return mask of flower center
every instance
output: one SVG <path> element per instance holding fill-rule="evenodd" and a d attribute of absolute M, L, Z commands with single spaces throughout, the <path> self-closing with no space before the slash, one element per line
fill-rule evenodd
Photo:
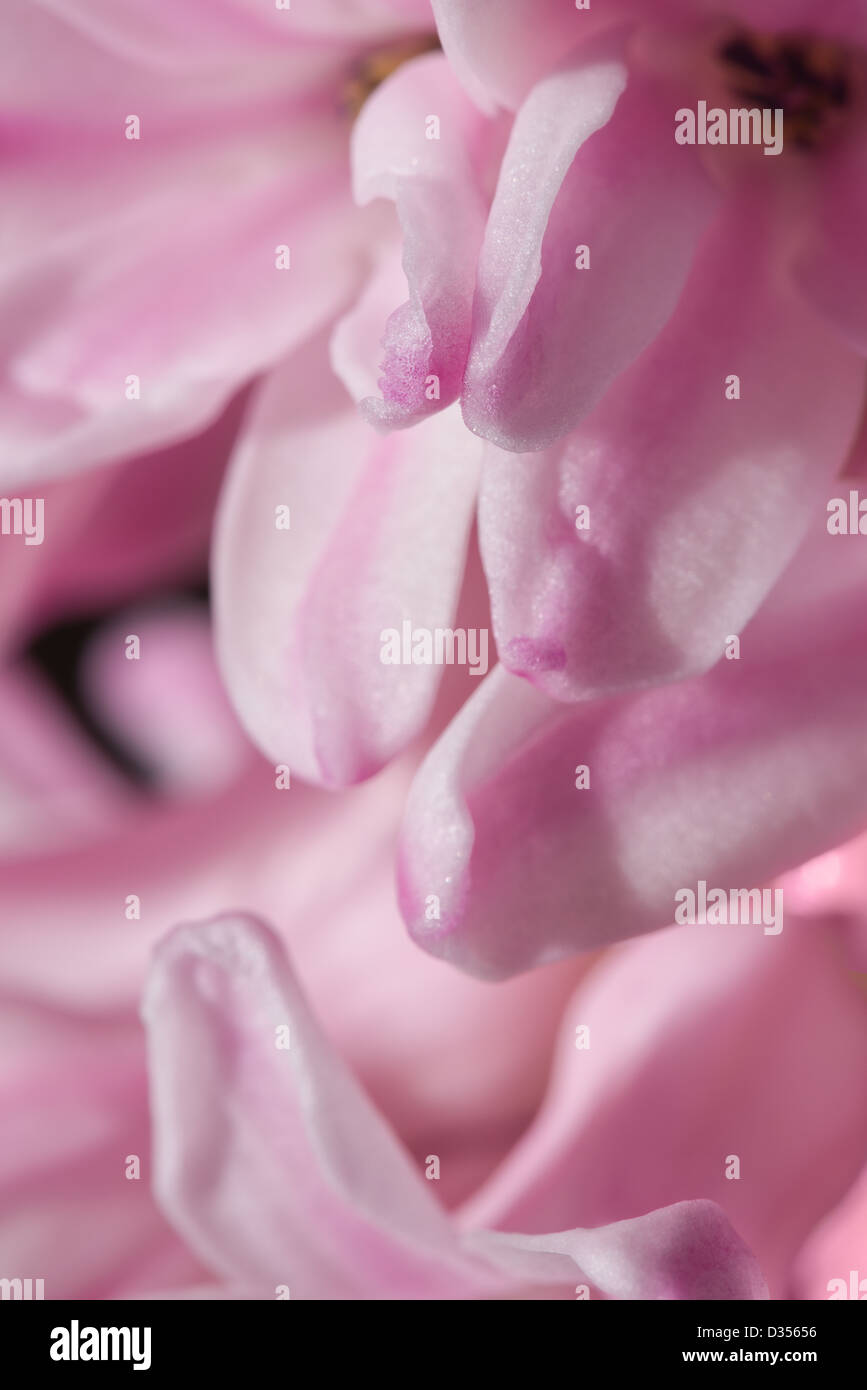
<path fill-rule="evenodd" d="M 425 34 L 393 43 L 382 47 L 367 55 L 355 64 L 345 83 L 342 94 L 342 108 L 354 119 L 370 96 L 382 82 L 404 63 L 427 52 L 434 51 L 440 47 L 436 34 Z"/>
<path fill-rule="evenodd" d="M 717 54 L 727 86 L 735 96 L 754 107 L 782 109 L 786 141 L 803 150 L 812 150 L 824 142 L 841 123 L 855 99 L 855 72 L 850 53 L 837 43 L 799 36 L 783 35 L 765 35 L 743 30 L 731 35 L 721 43 Z"/>

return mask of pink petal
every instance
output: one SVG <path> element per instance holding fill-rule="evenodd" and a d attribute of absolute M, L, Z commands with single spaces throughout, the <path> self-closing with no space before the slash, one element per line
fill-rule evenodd
<path fill-rule="evenodd" d="M 728 637 L 741 631 L 796 550 L 848 451 L 860 414 L 864 380 L 863 364 L 776 282 L 777 238 L 754 207 L 736 204 L 720 219 L 702 250 L 679 307 L 658 338 L 578 429 L 544 454 L 512 457 L 490 447 L 483 470 L 480 509 L 480 540 L 491 591 L 495 633 L 504 664 L 558 699 L 597 696 L 706 669 L 720 657 Z M 739 375 L 740 400 L 726 399 L 731 373 Z M 588 507 L 585 529 L 577 529 L 578 508 Z"/>
<path fill-rule="evenodd" d="M 88 758 L 52 708 L 42 710 L 39 687 L 29 683 L 0 705 L 0 830 L 8 859 L 0 871 L 0 971 L 7 990 L 60 1014 L 109 1009 L 115 1016 L 135 1007 L 151 946 L 176 922 L 217 913 L 235 902 L 278 923 L 329 1035 L 351 1061 L 373 1099 L 422 1165 L 433 1144 L 443 1166 L 436 1192 L 448 1207 L 463 1199 L 492 1169 L 531 1119 L 543 1092 L 558 1020 L 584 965 L 572 961 L 523 976 L 495 991 L 419 951 L 404 932 L 394 899 L 393 864 L 397 825 L 413 766 L 406 758 L 363 787 L 336 797 L 294 782 L 289 793 L 275 790 L 273 770 L 256 758 L 229 787 L 175 804 L 127 795 L 125 804 L 94 756 Z M 170 709 L 158 701 L 152 715 L 130 728 L 139 693 L 117 669 L 111 675 L 116 732 L 159 767 L 163 784 L 179 781 L 172 754 L 186 727 L 185 706 L 198 694 L 199 743 L 221 736 L 196 642 L 173 648 L 172 635 L 152 624 L 143 635 L 143 661 L 129 664 L 144 687 L 170 666 L 186 697 Z M 123 911 L 130 892 L 140 896 L 141 920 L 127 921 Z M 106 647 L 89 669 L 89 686 L 112 653 Z"/>
<path fill-rule="evenodd" d="M 240 916 L 177 930 L 160 946 L 147 991 L 144 1012 L 149 1032 L 157 1191 L 170 1219 L 206 1263 L 237 1284 L 288 1285 L 293 1297 L 490 1297 L 564 1291 L 578 1279 L 587 1279 L 603 1296 L 624 1298 L 761 1297 L 764 1291 L 755 1263 L 713 1203 L 689 1203 L 599 1231 L 577 1231 L 541 1237 L 475 1235 L 463 1243 L 372 1106 L 322 1038 L 271 931 Z M 280 1029 L 288 1029 L 288 1049 L 275 1045 Z"/>
<path fill-rule="evenodd" d="M 431 28 L 429 0 L 314 0 L 313 4 L 298 0 L 284 10 L 258 0 L 230 0 L 216 5 L 207 0 L 150 0 L 145 12 L 133 7 L 120 7 L 108 0 L 35 0 L 45 9 L 113 51 L 156 67 L 198 66 L 205 59 L 238 57 L 250 53 L 268 57 L 282 43 L 291 49 L 306 39 L 328 39 L 349 45 L 393 36 L 406 30 Z"/>
<path fill-rule="evenodd" d="M 458 398 L 468 350 L 476 261 L 484 229 L 486 203 L 480 184 L 480 166 L 491 139 L 488 124 L 464 95 L 442 54 L 434 54 L 403 65 L 366 103 L 352 133 L 355 196 L 362 205 L 379 196 L 395 200 L 403 232 L 403 263 L 411 298 L 392 313 L 385 330 L 380 399 L 372 397 L 364 403 L 364 413 L 371 422 L 386 427 L 404 427 L 434 413 Z M 434 138 L 429 134 L 431 119 L 441 122 Z"/>
<path fill-rule="evenodd" d="M 867 476 L 867 415 L 862 420 L 858 435 L 852 446 L 850 454 L 846 462 L 845 473 L 854 480 Z"/>
<path fill-rule="evenodd" d="M 867 835 L 861 834 L 853 840 L 807 862 L 782 877 L 779 884 L 793 910 L 800 915 L 828 924 L 836 930 L 853 970 L 867 972 Z"/>
<path fill-rule="evenodd" d="M 221 477 L 243 414 L 244 396 L 238 396 L 211 428 L 189 440 L 153 454 L 38 483 L 44 505 L 45 543 L 27 547 L 22 539 L 0 545 L 0 643 L 14 653 L 37 631 L 69 615 L 104 606 L 106 592 L 116 604 L 152 586 L 199 576 L 207 561 L 211 526 Z"/>
<path fill-rule="evenodd" d="M 566 55 L 604 28 L 621 19 L 631 8 L 629 0 L 614 0 L 582 10 L 560 0 L 432 0 L 441 42 L 454 71 L 480 107 L 489 110 L 498 105 L 516 109 L 538 79 L 561 63 Z"/>
<path fill-rule="evenodd" d="M 29 5 L 0 56 L 0 75 L 9 112 L 4 135 L 8 166 L 7 210 L 0 239 L 0 361 L 4 482 L 50 475 L 152 450 L 208 425 L 241 385 L 332 317 L 356 293 L 364 268 L 368 224 L 351 205 L 345 164 L 348 124 L 335 102 L 322 99 L 343 81 L 342 56 L 332 53 L 315 70 L 312 96 L 282 71 L 251 63 L 215 83 L 213 74 L 175 81 L 104 53 L 81 35 Z M 125 120 L 130 112 L 141 119 L 141 140 L 125 139 Z M 277 269 L 277 248 L 290 247 L 291 269 Z M 140 400 L 125 396 L 129 376 L 140 378 Z M 45 107 L 45 90 L 55 88 L 60 115 Z M 21 77 L 22 70 L 39 73 L 38 88 Z"/>
<path fill-rule="evenodd" d="M 0 1106 L 4 1119 L 4 1141 L 0 1155 L 0 1264 L 6 1277 L 43 1278 L 45 1299 L 137 1297 L 155 1285 L 205 1280 L 206 1272 L 164 1221 L 151 1196 L 150 1141 L 142 1038 L 132 1022 L 97 1016 L 85 1021 L 40 1007 L 38 1001 L 5 998 L 0 1018 Z M 140 1159 L 140 1177 L 127 1177 L 128 1155 Z"/>
<path fill-rule="evenodd" d="M 406 291 L 406 278 L 402 267 L 400 227 L 396 215 L 390 228 L 384 222 L 376 261 L 356 302 L 336 324 L 329 345 L 331 366 L 357 404 L 377 394 L 384 327 L 395 304 L 400 302 Z"/>
<path fill-rule="evenodd" d="M 846 143 L 824 152 L 818 171 L 812 214 L 802 235 L 802 244 L 792 268 L 793 282 L 806 298 L 862 357 L 867 355 L 867 124 L 862 122 Z M 867 22 L 865 18 L 865 41 L 867 37 Z"/>
<path fill-rule="evenodd" d="M 867 1169 L 864 1169 L 856 1182 L 840 1203 L 806 1242 L 795 1263 L 790 1294 L 791 1298 L 819 1300 L 867 1299 L 867 1197 Z"/>
<path fill-rule="evenodd" d="M 148 773 L 152 792 L 175 797 L 212 794 L 234 783 L 249 764 L 249 746 L 231 710 L 215 666 L 211 630 L 204 606 L 153 605 L 127 610 L 122 617 L 103 626 L 84 652 L 79 686 L 90 710 L 96 714 L 101 728 L 109 732 Z M 126 660 L 126 637 L 134 633 L 141 642 L 141 658 L 136 661 Z"/>
<path fill-rule="evenodd" d="M 244 724 L 266 754 L 306 779 L 335 785 L 358 781 L 378 770 L 419 732 L 429 716 L 442 668 L 434 666 L 392 666 L 380 661 L 385 629 L 401 630 L 403 621 L 431 629 L 450 626 L 458 594 L 477 488 L 479 448 L 454 413 L 438 417 L 412 433 L 384 440 L 362 422 L 327 367 L 322 342 L 289 360 L 266 386 L 227 480 L 217 530 L 214 574 L 218 649 L 224 678 Z M 291 531 L 275 527 L 275 508 L 290 507 Z"/>
<path fill-rule="evenodd" d="M 131 815 L 135 802 L 122 778 L 91 756 L 58 699 L 47 691 L 31 671 L 12 666 L 0 677 L 0 850 L 6 859 L 39 859 L 56 847 L 100 838 Z"/>
<path fill-rule="evenodd" d="M 744 631 L 740 660 L 724 660 L 705 677 L 607 702 L 564 707 L 498 669 L 434 747 L 417 775 L 405 817 L 399 879 L 402 911 L 418 944 L 478 974 L 503 975 L 582 949 L 664 925 L 674 917 L 675 893 L 704 879 L 710 886 L 756 888 L 779 873 L 851 837 L 867 823 L 867 749 L 863 726 L 867 681 L 867 620 L 864 615 L 862 557 L 860 585 L 791 612 L 782 601 Z M 426 921 L 424 903 L 434 893 L 440 900 L 439 921 Z M 576 772 L 589 767 L 590 784 L 576 787 Z M 829 548 L 841 541 L 824 533 Z"/>
<path fill-rule="evenodd" d="M 157 1193 L 170 1220 L 208 1265 L 232 1280 L 288 1285 L 293 1297 L 438 1297 L 459 1284 L 468 1261 L 460 1254 L 456 1236 L 431 1191 L 349 1073 L 322 1038 L 272 933 L 249 918 L 220 918 L 204 926 L 178 929 L 160 948 L 146 994 L 144 1014 L 149 1033 Z M 289 1049 L 276 1046 L 280 1028 L 288 1029 Z M 485 1288 L 485 1268 L 479 1261 L 478 1292 Z"/>
<path fill-rule="evenodd" d="M 604 959 L 580 984 L 561 1031 L 550 1090 L 538 1116 L 497 1173 L 461 1211 L 461 1225 L 546 1230 L 552 1226 L 593 1225 L 696 1194 L 714 1198 L 755 1253 L 776 1297 L 786 1296 L 792 1258 L 812 1229 L 837 1202 L 855 1177 L 867 1140 L 867 1096 L 861 1083 L 867 1064 L 866 1004 L 842 966 L 833 933 L 793 919 L 778 938 L 757 937 L 749 926 L 673 928 L 627 945 Z M 739 1159 L 739 1177 L 727 1177 L 731 1155 Z M 590 1046 L 576 1048 L 577 1027 Z"/>
<path fill-rule="evenodd" d="M 585 1280 L 598 1295 L 614 1300 L 752 1300 L 768 1298 L 767 1286 L 755 1259 L 716 1202 L 696 1200 L 680 1202 L 639 1217 L 590 1230 L 578 1229 L 552 1235 L 522 1236 L 485 1233 L 468 1241 L 469 1247 L 501 1262 L 503 1267 L 531 1282 L 553 1281 L 558 1257 L 568 1256 L 575 1264 L 572 1280 Z"/>
<path fill-rule="evenodd" d="M 813 0 L 727 0 L 722 8 L 716 0 L 689 0 L 690 7 L 700 16 L 707 15 L 709 20 L 719 21 L 721 8 L 730 20 L 737 20 L 749 29 L 774 33 L 801 33 L 852 42 L 861 45 L 867 44 L 867 15 L 860 0 L 837 0 L 817 6 Z"/>
<path fill-rule="evenodd" d="M 541 449 L 558 440 L 594 406 L 611 382 L 652 340 L 674 308 L 717 197 L 697 159 L 674 142 L 669 94 L 640 75 L 628 78 L 622 57 L 623 35 L 607 36 L 535 87 L 518 114 L 503 166 L 480 259 L 471 353 L 465 381 L 464 412 L 469 427 L 500 446 L 517 452 Z M 590 269 L 576 269 L 576 248 L 590 247 Z"/>

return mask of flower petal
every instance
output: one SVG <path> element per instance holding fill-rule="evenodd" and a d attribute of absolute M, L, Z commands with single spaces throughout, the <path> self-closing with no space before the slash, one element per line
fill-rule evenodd
<path fill-rule="evenodd" d="M 0 1101 L 5 1140 L 0 1151 L 0 1262 L 5 1276 L 43 1278 L 45 1299 L 137 1298 L 156 1285 L 205 1279 L 206 1272 L 169 1227 L 153 1202 L 150 1183 L 149 1134 L 143 1040 L 132 1016 L 125 1020 L 52 1012 L 40 999 L 10 998 L 4 993 L 0 1022 Z M 127 1176 L 132 1157 L 139 1159 L 138 1179 Z"/>
<path fill-rule="evenodd" d="M 594 406 L 617 375 L 649 344 L 674 309 L 698 242 L 718 197 L 694 152 L 674 143 L 670 94 L 641 74 L 628 77 L 622 54 L 624 37 L 606 34 L 569 66 L 539 81 L 518 114 L 505 158 L 480 258 L 472 345 L 465 383 L 464 412 L 469 427 L 503 448 L 515 451 L 541 450 L 563 436 Z M 580 247 L 589 247 L 589 268 L 578 266 Z"/>
<path fill-rule="evenodd" d="M 794 282 L 808 300 L 862 357 L 867 357 L 867 124 L 862 123 L 855 137 L 825 153 L 819 170 L 813 215 L 808 224 L 804 242 L 796 256 L 792 271 Z"/>
<path fill-rule="evenodd" d="M 337 786 L 363 779 L 379 769 L 417 734 L 428 719 L 442 670 L 432 665 L 384 665 L 382 633 L 401 630 L 404 620 L 429 629 L 449 626 L 457 600 L 476 495 L 480 448 L 453 411 L 407 434 L 383 439 L 361 420 L 327 367 L 322 341 L 289 360 L 267 384 L 227 480 L 218 521 L 214 573 L 218 653 L 230 694 L 245 726 L 266 754 L 309 780 Z M 292 529 L 277 529 L 276 512 L 288 506 Z"/>
<path fill-rule="evenodd" d="M 174 81 L 120 58 L 109 61 L 98 47 L 28 4 L 7 43 L 0 43 L 0 77 L 8 114 L 4 135 L 7 163 L 6 212 L 0 237 L 0 440 L 4 485 L 133 456 L 193 433 L 211 421 L 240 386 L 334 316 L 357 291 L 366 264 L 366 237 L 372 225 L 352 207 L 346 176 L 346 121 L 334 105 L 322 102 L 319 82 L 339 82 L 340 65 L 332 52 L 310 95 L 252 64 L 237 85 L 227 76 Z M 140 119 L 139 139 L 125 139 L 128 117 Z M 46 108 L 45 88 L 57 89 L 58 112 Z M 279 247 L 290 247 L 291 269 L 279 267 Z M 21 69 L 38 74 L 38 84 L 22 80 Z"/>
<path fill-rule="evenodd" d="M 317 0 L 312 4 L 263 4 L 261 0 L 229 0 L 216 6 L 207 0 L 150 0 L 146 8 L 116 5 L 112 0 L 34 0 L 42 8 L 116 54 L 153 68 L 194 69 L 208 62 L 256 58 L 263 64 L 284 46 L 290 56 L 294 48 L 310 57 L 310 39 L 343 43 L 347 48 L 407 31 L 431 28 L 429 0 Z"/>
<path fill-rule="evenodd" d="M 249 765 L 250 747 L 232 712 L 215 666 L 211 631 L 206 607 L 192 604 L 150 604 L 131 609 L 101 627 L 85 648 L 79 681 L 88 709 L 96 714 L 101 728 L 134 757 L 147 776 L 151 792 L 174 798 L 213 795 L 235 783 Z M 134 633 L 139 639 L 143 661 L 123 660 L 127 636 Z"/>
<path fill-rule="evenodd" d="M 851 42 L 862 45 L 867 44 L 867 15 L 860 0 L 838 0 L 818 6 L 811 0 L 727 0 L 724 10 L 730 20 L 737 19 L 751 30 L 786 34 L 803 33 Z M 689 0 L 689 4 L 699 15 L 703 13 L 713 20 L 719 21 L 720 7 L 717 0 Z"/>
<path fill-rule="evenodd" d="M 464 95 L 442 54 L 433 54 L 403 65 L 366 103 L 353 130 L 353 163 L 356 200 L 363 204 L 380 196 L 395 200 L 403 232 L 403 264 L 410 291 L 409 301 L 393 312 L 385 329 L 383 375 L 379 383 L 383 398 L 370 397 L 362 407 L 367 420 L 382 427 L 405 427 L 445 407 L 459 395 L 468 349 L 476 262 L 487 211 L 478 168 L 492 139 L 488 124 Z"/>
<path fill-rule="evenodd" d="M 790 1294 L 791 1298 L 818 1300 L 867 1299 L 867 1273 L 865 1269 L 865 1251 L 867 1247 L 867 1169 L 864 1169 L 858 1179 L 836 1208 L 807 1240 L 795 1263 Z"/>
<path fill-rule="evenodd" d="M 536 1237 L 483 1234 L 461 1239 L 380 1117 L 319 1032 L 273 934 L 250 918 L 226 917 L 174 931 L 158 949 L 143 1008 L 148 1029 L 155 1133 L 156 1191 L 168 1217 L 204 1261 L 235 1284 L 287 1285 L 294 1298 L 450 1298 L 561 1296 L 577 1278 L 586 1279 L 606 1298 L 712 1298 L 763 1297 L 765 1288 L 752 1258 L 714 1203 L 691 1202 L 602 1229 Z"/>
<path fill-rule="evenodd" d="M 37 484 L 44 507 L 44 544 L 30 546 L 22 539 L 0 545 L 0 643 L 5 651 L 16 653 L 36 632 L 72 614 L 102 609 L 108 592 L 114 605 L 153 586 L 198 578 L 207 562 L 211 527 L 220 483 L 243 413 L 245 394 L 240 393 L 212 426 L 196 436 L 161 451 Z"/>
<path fill-rule="evenodd" d="M 583 9 L 559 0 L 432 0 L 442 46 L 455 73 L 480 107 L 488 111 L 499 105 L 516 110 L 536 81 L 563 61 L 564 57 L 602 29 L 618 21 L 635 6 L 628 0 L 615 0 Z"/>
<path fill-rule="evenodd" d="M 468 1239 L 468 1247 L 500 1261 L 503 1267 L 531 1282 L 553 1281 L 557 1257 L 568 1256 L 574 1263 L 573 1279 L 581 1279 L 606 1300 L 752 1300 L 768 1298 L 767 1286 L 754 1257 L 716 1203 L 700 1199 L 676 1203 L 643 1216 L 592 1229 L 578 1229 L 550 1235 L 528 1236 L 489 1233 Z"/>
<path fill-rule="evenodd" d="M 867 620 L 863 611 L 863 558 L 861 585 L 777 619 L 766 613 L 743 634 L 741 659 L 722 662 L 703 677 L 631 696 L 577 707 L 558 704 L 500 669 L 494 672 L 427 756 L 409 797 L 400 856 L 400 900 L 405 919 L 419 944 L 475 973 L 500 976 L 672 921 L 678 891 L 704 880 L 712 886 L 751 888 L 854 835 L 867 821 L 867 742 L 863 723 L 867 690 Z M 425 903 L 431 894 L 439 899 L 439 920 L 426 920 Z"/>
<path fill-rule="evenodd" d="M 480 544 L 491 591 L 494 627 L 503 663 L 558 699 L 593 697 L 706 669 L 718 660 L 730 635 L 740 633 L 795 552 L 847 453 L 861 413 L 864 365 L 774 280 L 777 240 L 756 208 L 738 202 L 722 216 L 705 243 L 680 304 L 659 337 L 574 432 L 544 454 L 511 457 L 490 446 L 483 469 L 480 506 Z M 730 399 L 732 375 L 737 374 L 738 399 Z"/>
<path fill-rule="evenodd" d="M 474 1263 L 462 1255 L 451 1223 L 393 1135 L 321 1034 L 293 978 L 278 941 L 269 930 L 249 918 L 224 918 L 196 927 L 179 928 L 159 947 L 143 1010 L 149 1034 L 157 1194 L 168 1218 L 206 1262 L 232 1281 L 288 1285 L 293 1297 L 438 1297 L 461 1288 L 462 1276 Z M 478 1260 L 478 1293 L 499 1283 Z"/>
<path fill-rule="evenodd" d="M 867 1004 L 846 972 L 834 932 L 788 919 L 779 938 L 756 936 L 748 926 L 685 926 L 629 943 L 605 957 L 579 985 L 561 1031 L 550 1089 L 536 1119 L 497 1172 L 461 1211 L 461 1224 L 539 1231 L 555 1226 L 592 1225 L 698 1193 L 716 1200 L 756 1255 L 776 1297 L 787 1296 L 792 1259 L 811 1230 L 838 1201 L 856 1175 L 867 1140 L 867 1095 L 860 1080 L 867 1066 Z"/>

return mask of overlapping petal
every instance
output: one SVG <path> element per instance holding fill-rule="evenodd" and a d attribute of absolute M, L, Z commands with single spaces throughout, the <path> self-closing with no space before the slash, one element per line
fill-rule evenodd
<path fill-rule="evenodd" d="M 817 176 L 813 207 L 799 238 L 801 243 L 792 268 L 794 284 L 863 359 L 867 356 L 867 183 L 867 122 L 861 121 L 845 142 L 824 152 Z"/>
<path fill-rule="evenodd" d="M 721 16 L 740 23 L 749 29 L 773 33 L 817 34 L 832 39 L 863 45 L 867 44 L 867 15 L 860 0 L 833 0 L 818 7 L 810 0 L 726 0 L 725 6 L 720 6 L 717 0 L 685 0 L 684 8 L 689 8 L 698 18 L 718 22 Z"/>
<path fill-rule="evenodd" d="M 678 308 L 655 342 L 608 392 L 599 407 L 558 445 L 540 454 L 511 457 L 489 448 L 482 476 L 479 537 L 490 587 L 495 634 L 504 664 L 557 698 L 595 697 L 655 681 L 681 678 L 715 664 L 730 636 L 741 631 L 796 551 L 850 446 L 862 408 L 864 364 L 775 279 L 780 232 L 752 199 L 733 200 L 707 238 Z"/>
<path fill-rule="evenodd" d="M 165 1211 L 207 1263 L 233 1279 L 289 1288 L 293 1297 L 514 1297 L 536 1288 L 536 1296 L 567 1296 L 576 1280 L 585 1279 L 604 1296 L 626 1298 L 763 1297 L 764 1284 L 753 1259 L 713 1203 L 684 1204 L 600 1231 L 577 1231 L 542 1237 L 489 1236 L 463 1241 L 376 1111 L 321 1035 L 272 933 L 248 918 L 226 918 L 176 931 L 160 947 L 145 1000 L 156 1138 L 157 1188 Z M 206 1157 L 213 1177 L 205 1186 L 197 1176 Z"/>
<path fill-rule="evenodd" d="M 671 93 L 642 74 L 626 75 L 624 34 L 617 30 L 538 83 L 519 112 L 504 159 L 480 257 L 472 343 L 464 388 L 464 415 L 471 428 L 501 447 L 515 451 L 542 450 L 563 436 L 597 403 L 613 380 L 650 344 L 675 307 L 699 241 L 719 200 L 694 151 L 678 146 L 672 138 Z"/>
<path fill-rule="evenodd" d="M 867 1248 L 867 1171 L 865 1169 L 839 1204 L 810 1236 L 796 1261 L 788 1296 L 799 1299 L 867 1300 L 867 1273 L 865 1269 L 865 1252 Z"/>
<path fill-rule="evenodd" d="M 848 973 L 835 935 L 788 915 L 780 937 L 767 937 L 749 925 L 676 927 L 626 945 L 605 957 L 579 985 L 562 1026 L 548 1095 L 535 1120 L 498 1171 L 460 1211 L 461 1223 L 527 1230 L 594 1224 L 699 1194 L 717 1201 L 757 1256 L 775 1298 L 788 1296 L 791 1264 L 806 1236 L 837 1204 L 857 1173 L 867 1141 L 867 1095 L 861 1082 L 867 1065 L 867 1002 Z"/>
<path fill-rule="evenodd" d="M 241 718 L 261 749 L 308 780 L 341 786 L 373 774 L 421 730 L 429 714 L 443 667 L 383 663 L 383 632 L 403 630 L 403 622 L 429 629 L 450 627 L 459 591 L 476 494 L 480 448 L 455 413 L 443 415 L 408 433 L 382 438 L 358 417 L 342 388 L 327 371 L 322 343 L 289 360 L 266 386 L 224 490 L 217 532 L 214 569 L 217 637 L 223 673 Z M 291 529 L 277 529 L 277 510 L 288 507 Z"/>
<path fill-rule="evenodd" d="M 468 351 L 477 256 L 483 237 L 487 207 L 483 177 L 499 132 L 477 112 L 458 85 L 443 54 L 434 54 L 403 65 L 366 103 L 352 133 L 355 196 L 361 205 L 382 196 L 395 201 L 403 233 L 403 263 L 410 299 L 392 312 L 385 327 L 380 399 L 372 396 L 363 403 L 363 413 L 373 423 L 385 427 L 404 427 L 434 413 L 458 398 Z"/>

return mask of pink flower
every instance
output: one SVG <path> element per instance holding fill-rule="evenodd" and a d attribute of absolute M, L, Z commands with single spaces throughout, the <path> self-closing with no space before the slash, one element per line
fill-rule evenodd
<path fill-rule="evenodd" d="M 138 793 L 94 755 L 32 674 L 7 673 L 0 689 L 0 977 L 3 981 L 1 1107 L 6 1134 L 0 1183 L 0 1273 L 46 1278 L 46 1297 L 130 1296 L 212 1278 L 165 1226 L 152 1205 L 144 1041 L 136 1016 L 152 945 L 178 921 L 238 908 L 270 916 L 288 942 L 326 1030 L 412 1153 L 424 1152 L 433 1129 L 443 1164 L 441 1199 L 452 1207 L 478 1186 L 529 1123 L 544 1088 L 558 1022 L 583 962 L 553 968 L 494 991 L 425 957 L 405 938 L 394 901 L 392 868 L 398 817 L 414 761 L 404 758 L 377 782 L 337 799 L 293 782 L 290 792 L 276 790 L 274 770 L 252 753 L 227 708 L 213 666 L 207 628 L 195 611 L 129 611 L 104 629 L 84 668 L 87 704 L 150 776 L 151 794 Z M 133 630 L 142 640 L 141 662 L 123 660 L 123 636 Z M 124 1175 L 129 1154 L 141 1159 L 140 1181 Z"/>
<path fill-rule="evenodd" d="M 222 672 L 247 729 L 270 756 L 329 786 L 373 774 L 425 727 L 439 674 L 431 665 L 382 666 L 376 634 L 402 625 L 453 630 L 466 544 L 475 515 L 493 628 L 502 663 L 430 754 L 409 799 L 400 863 L 401 907 L 417 942 L 469 970 L 498 976 L 671 921 L 678 892 L 699 880 L 752 889 L 857 833 L 867 822 L 864 746 L 863 569 L 856 542 L 828 533 L 828 500 L 848 493 L 866 459 L 861 420 L 867 323 L 858 262 L 865 224 L 867 31 L 861 6 L 770 3 L 753 10 L 688 3 L 575 8 L 443 1 L 435 7 L 446 55 L 475 98 L 517 110 L 481 121 L 457 102 L 440 54 L 403 67 L 369 99 L 353 132 L 356 195 L 394 197 L 401 215 L 410 301 L 386 321 L 381 399 L 369 396 L 370 355 L 393 295 L 394 267 L 385 268 L 335 334 L 331 358 L 367 416 L 380 425 L 415 424 L 411 433 L 368 442 L 340 408 L 336 387 L 307 423 L 299 408 L 313 393 L 296 363 L 261 402 L 227 481 L 214 557 Z M 757 81 L 791 122 L 780 159 L 757 149 L 682 145 L 675 138 L 676 112 L 699 101 L 730 107 Z M 288 552 L 262 518 L 281 485 L 300 495 L 303 538 Z M 332 459 L 336 489 L 326 506 L 309 499 L 307 461 Z M 431 418 L 460 393 L 465 421 L 488 442 L 475 446 L 450 412 Z M 459 209 L 447 247 L 438 217 L 445 201 Z M 441 141 L 426 138 L 421 111 L 441 112 Z M 576 268 L 575 245 L 588 245 L 591 268 Z"/>
<path fill-rule="evenodd" d="M 626 1299 L 719 1299 L 768 1297 L 758 1266 L 717 1207 L 711 1202 L 688 1202 L 604 1228 L 534 1236 L 458 1232 L 373 1106 L 324 1038 L 272 933 L 250 919 L 229 917 L 177 931 L 160 947 L 146 995 L 156 1136 L 156 1185 L 163 1204 L 188 1241 L 238 1291 L 265 1297 L 338 1298 L 512 1298 L 598 1296 Z M 434 1173 L 435 1155 L 427 1157 L 427 1175 Z"/>
<path fill-rule="evenodd" d="M 584 11 L 550 0 L 320 0 L 281 11 L 253 0 L 154 0 L 146 13 L 105 0 L 9 0 L 0 66 L 8 190 L 2 265 L 4 490 L 40 491 L 48 515 L 45 547 L 0 543 L 0 1109 L 11 1138 L 0 1157 L 0 1276 L 45 1277 L 47 1297 L 224 1296 L 505 1297 L 702 1297 L 827 1296 L 859 1266 L 867 1127 L 865 1002 L 852 975 L 865 946 L 858 832 L 866 825 L 864 572 L 857 542 L 829 534 L 825 504 L 863 476 L 864 193 L 866 20 L 856 0 L 728 0 L 621 1 Z M 97 755 L 18 653 L 47 623 L 109 600 L 122 604 L 87 653 L 79 695 L 106 734 L 147 773 L 147 793 Z M 674 113 L 702 99 L 726 105 L 754 78 L 791 118 L 784 156 L 677 144 Z M 385 665 L 381 634 L 404 627 L 495 633 L 503 665 L 485 681 L 431 664 Z M 701 881 L 753 890 L 772 881 L 786 900 L 785 928 L 669 926 L 679 892 Z M 149 586 L 198 574 L 220 490 L 212 559 L 218 662 L 233 704 L 267 761 L 253 754 L 224 698 L 201 614 L 140 601 Z M 147 996 L 150 1077 L 137 1010 L 154 946 Z M 127 633 L 141 637 L 143 661 L 122 660 Z M 575 954 L 646 932 L 602 955 Z"/>

